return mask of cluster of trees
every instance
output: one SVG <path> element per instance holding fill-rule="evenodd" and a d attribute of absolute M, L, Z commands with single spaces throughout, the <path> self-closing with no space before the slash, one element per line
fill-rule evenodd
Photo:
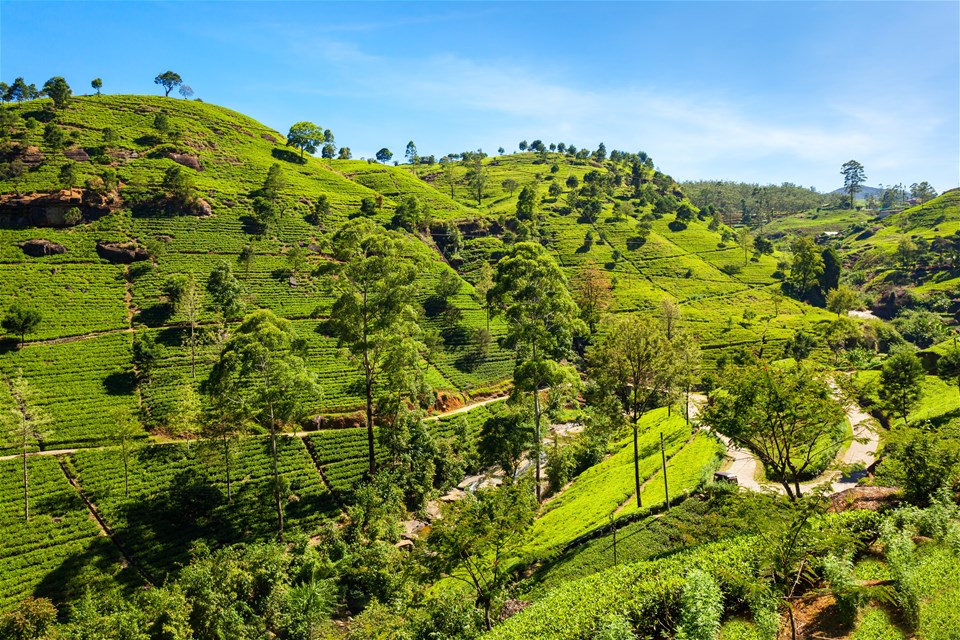
<path fill-rule="evenodd" d="M 4 102 L 16 101 L 19 107 L 25 101 L 33 100 L 43 97 L 50 97 L 53 103 L 54 108 L 59 109 L 65 108 L 73 92 L 63 77 L 57 75 L 47 80 L 39 91 L 34 84 L 27 84 L 23 77 L 17 77 L 11 85 L 0 81 L 0 99 Z"/>
<path fill-rule="evenodd" d="M 178 91 L 184 99 L 188 99 L 194 95 L 193 89 L 188 85 L 184 83 L 181 77 L 178 73 L 169 70 L 157 75 L 154 79 L 154 83 L 162 87 L 165 92 L 165 97 L 169 97 L 170 92 L 174 89 L 179 87 Z M 99 87 L 93 86 L 98 90 L 99 96 Z"/>
<path fill-rule="evenodd" d="M 744 183 L 729 181 L 687 181 L 682 184 L 684 192 L 697 207 L 704 209 L 710 207 L 722 216 L 722 222 L 733 224 L 737 222 L 752 228 L 761 227 L 768 222 L 774 214 L 784 213 L 791 214 L 815 208 L 822 204 L 824 197 L 812 187 L 808 188 L 790 183 L 783 183 L 779 185 L 762 185 L 755 183 Z"/>

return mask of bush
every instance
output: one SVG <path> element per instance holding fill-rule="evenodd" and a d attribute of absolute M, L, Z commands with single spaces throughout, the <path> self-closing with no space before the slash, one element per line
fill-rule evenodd
<path fill-rule="evenodd" d="M 635 640 L 635 636 L 632 626 L 627 618 L 622 615 L 616 615 L 610 617 L 606 623 L 594 637 L 594 640 Z"/>
<path fill-rule="evenodd" d="M 720 589 L 715 580 L 707 573 L 698 569 L 694 569 L 689 573 L 681 595 L 680 604 L 680 625 L 676 636 L 676 640 L 715 640 L 720 630 L 720 623 L 723 612 L 723 597 Z"/>
<path fill-rule="evenodd" d="M 864 591 L 859 588 L 853 577 L 853 562 L 848 558 L 839 558 L 830 554 L 822 562 L 823 577 L 829 582 L 831 591 L 836 601 L 838 610 L 844 624 L 849 628 L 853 626 L 860 608 L 867 602 Z"/>

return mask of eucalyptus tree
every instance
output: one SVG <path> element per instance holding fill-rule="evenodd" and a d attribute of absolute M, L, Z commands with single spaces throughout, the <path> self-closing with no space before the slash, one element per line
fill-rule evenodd
<path fill-rule="evenodd" d="M 330 265 L 330 278 L 337 297 L 331 311 L 329 325 L 340 346 L 346 348 L 352 360 L 363 375 L 368 443 L 369 471 L 372 476 L 376 471 L 374 424 L 375 387 L 389 378 L 399 382 L 411 365 L 417 367 L 418 359 L 413 352 L 421 350 L 415 292 L 416 269 L 412 260 L 405 256 L 405 238 L 399 233 L 386 231 L 368 219 L 358 218 L 347 223 L 330 238 L 331 254 L 336 261 Z"/>
<path fill-rule="evenodd" d="M 319 390 L 305 363 L 306 343 L 297 336 L 290 321 L 276 316 L 271 310 L 261 309 L 249 314 L 224 345 L 204 387 L 213 405 L 221 412 L 234 417 L 238 421 L 255 423 L 269 432 L 273 479 L 273 498 L 277 515 L 278 535 L 283 540 L 284 522 L 282 486 L 279 469 L 278 435 L 286 425 L 295 425 L 305 414 L 304 399 L 318 395 Z"/>
<path fill-rule="evenodd" d="M 671 395 L 677 383 L 678 363 L 674 355 L 674 347 L 662 323 L 650 318 L 632 314 L 612 316 L 605 319 L 601 333 L 602 337 L 587 353 L 590 375 L 600 389 L 604 389 L 619 400 L 624 410 L 630 414 L 633 433 L 634 457 L 634 474 L 637 506 L 641 507 L 641 483 L 639 471 L 639 419 L 649 410 L 655 407 L 658 400 Z"/>
<path fill-rule="evenodd" d="M 517 391 L 532 394 L 534 416 L 534 449 L 537 499 L 541 497 L 541 470 L 540 451 L 542 443 L 541 424 L 543 409 L 540 402 L 541 391 L 579 380 L 575 371 L 560 361 L 570 354 L 574 335 L 585 333 L 586 328 L 579 318 L 579 310 L 570 293 L 562 270 L 541 245 L 528 242 L 520 242 L 497 265 L 493 288 L 488 293 L 492 311 L 504 314 L 508 326 L 504 344 L 516 352 L 514 380 Z"/>
<path fill-rule="evenodd" d="M 45 438 L 49 436 L 48 426 L 52 419 L 38 406 L 34 391 L 18 369 L 14 379 L 5 378 L 12 401 L 12 406 L 5 425 L 8 437 L 21 450 L 24 505 L 24 520 L 29 521 L 30 512 L 29 505 L 29 484 L 28 449 L 33 444 L 41 444 Z"/>

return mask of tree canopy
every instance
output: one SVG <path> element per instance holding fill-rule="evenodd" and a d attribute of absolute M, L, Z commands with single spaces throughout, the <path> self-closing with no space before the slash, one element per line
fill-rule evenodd
<path fill-rule="evenodd" d="M 295 123 L 291 126 L 287 135 L 287 146 L 291 146 L 300 149 L 301 155 L 301 162 L 304 158 L 304 153 L 308 152 L 312 154 L 316 152 L 317 148 L 323 143 L 324 137 L 323 129 L 311 122 L 305 121 Z"/>
<path fill-rule="evenodd" d="M 170 92 L 175 88 L 183 83 L 183 82 L 179 74 L 169 70 L 157 75 L 154 80 L 154 83 L 161 86 L 165 92 L 165 96 L 169 96 Z"/>

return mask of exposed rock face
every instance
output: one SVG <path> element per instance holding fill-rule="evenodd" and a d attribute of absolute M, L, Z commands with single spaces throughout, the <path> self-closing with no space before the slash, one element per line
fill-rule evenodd
<path fill-rule="evenodd" d="M 65 150 L 63 153 L 65 157 L 76 162 L 89 162 L 90 158 L 87 152 L 83 148 L 77 147 L 72 147 Z"/>
<path fill-rule="evenodd" d="M 21 248 L 26 255 L 33 257 L 40 257 L 49 255 L 62 254 L 67 251 L 62 245 L 43 239 L 32 239 L 21 244 Z"/>
<path fill-rule="evenodd" d="M 0 194 L 0 227 L 63 227 L 70 226 L 67 221 L 67 212 L 74 207 L 79 209 L 84 220 L 94 220 L 118 208 L 122 201 L 116 193 L 99 194 L 81 189 L 72 189 L 48 193 L 38 193 L 21 195 L 15 194 Z"/>
<path fill-rule="evenodd" d="M 266 133 L 262 133 L 260 137 L 263 139 L 275 144 L 277 143 L 277 139 L 275 137 L 271 135 Z"/>
<path fill-rule="evenodd" d="M 146 260 L 150 257 L 148 252 L 144 248 L 132 243 L 115 243 L 99 242 L 96 248 L 97 252 L 100 257 L 113 263 L 124 264 L 129 264 L 134 262 Z"/>
<path fill-rule="evenodd" d="M 202 171 L 203 169 L 199 160 L 196 156 L 189 154 L 183 154 L 171 152 L 165 152 L 163 156 L 191 169 L 198 171 Z"/>
<path fill-rule="evenodd" d="M 203 199 L 197 199 L 193 204 L 193 215 L 204 217 L 213 215 L 213 211 L 211 206 L 208 202 Z"/>

